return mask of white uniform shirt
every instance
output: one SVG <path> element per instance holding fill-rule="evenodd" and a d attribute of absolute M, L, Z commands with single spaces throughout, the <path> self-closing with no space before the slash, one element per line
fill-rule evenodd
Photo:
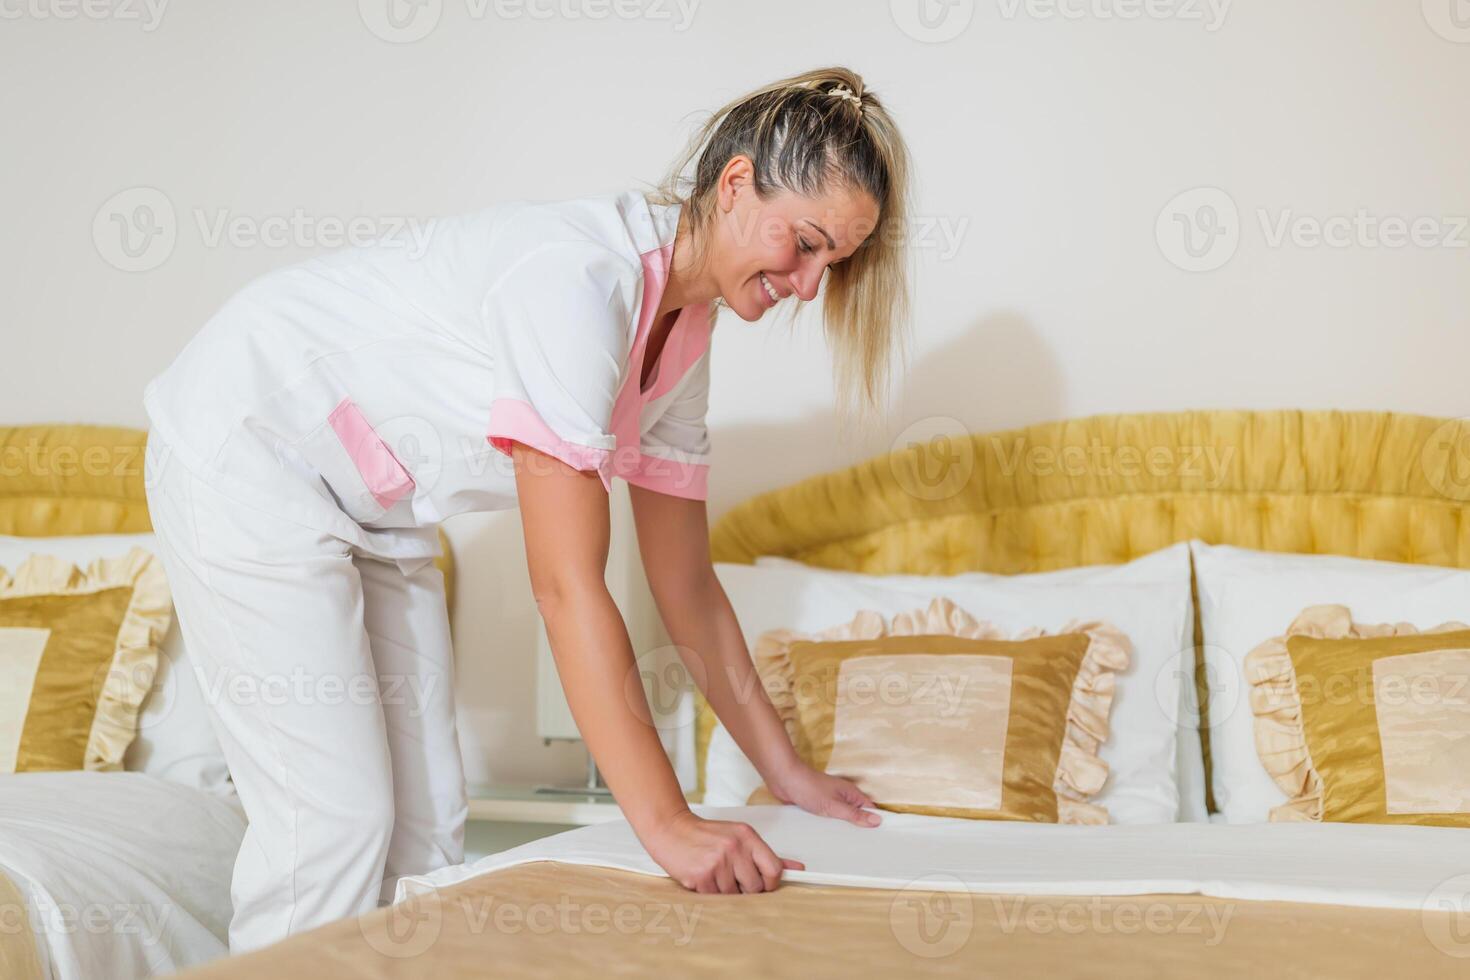
<path fill-rule="evenodd" d="M 332 533 L 390 558 L 417 559 L 438 553 L 437 522 L 455 514 L 517 505 L 510 444 L 519 441 L 599 476 L 608 488 L 614 475 L 643 487 L 692 499 L 705 499 L 709 449 L 706 423 L 712 314 L 709 303 L 684 308 L 670 332 L 646 391 L 639 390 L 644 348 L 667 280 L 680 207 L 653 205 L 635 191 L 551 203 L 511 202 L 432 224 L 425 248 L 392 241 L 334 252 L 264 274 L 227 300 L 166 370 L 147 384 L 143 401 L 151 422 L 180 462 L 234 498 Z"/>

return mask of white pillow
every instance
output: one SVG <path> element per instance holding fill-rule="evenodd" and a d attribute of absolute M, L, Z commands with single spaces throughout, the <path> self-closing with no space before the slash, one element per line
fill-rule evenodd
<path fill-rule="evenodd" d="M 752 565 L 716 563 L 715 570 L 735 610 L 748 646 L 769 629 L 821 630 L 847 621 L 860 609 L 873 609 L 888 617 L 945 595 L 978 619 L 992 622 L 1010 634 L 1035 626 L 1052 632 L 1074 619 L 1106 621 L 1126 633 L 1135 648 L 1131 665 L 1120 677 L 1110 718 L 1112 731 L 1100 754 L 1110 767 L 1108 783 L 1095 800 L 1108 809 L 1112 822 L 1138 824 L 1205 819 L 1203 766 L 1194 710 L 1193 627 L 1187 544 L 1181 543 L 1124 565 L 1075 568 L 1057 572 L 1011 576 L 969 573 L 953 576 L 874 576 L 812 568 L 786 559 L 764 557 Z M 762 780 L 721 726 L 716 727 L 707 759 L 705 803 L 740 806 Z"/>
<path fill-rule="evenodd" d="M 176 614 L 162 648 L 155 682 L 140 710 L 138 734 L 124 756 L 124 768 L 194 787 L 226 798 L 236 795 L 225 760 L 211 724 L 203 692 L 187 658 Z M 156 536 L 151 533 L 127 535 L 92 535 L 49 537 L 17 537 L 0 535 L 0 565 L 13 571 L 33 553 L 45 553 L 85 566 L 97 558 L 121 556 L 137 546 L 157 555 Z"/>
<path fill-rule="evenodd" d="M 1210 692 L 1208 711 L 1215 804 L 1227 823 L 1267 822 L 1270 809 L 1288 799 L 1263 768 L 1254 743 L 1254 722 L 1243 672 L 1243 660 L 1259 643 L 1284 634 L 1291 622 L 1309 605 L 1336 604 L 1348 606 L 1355 621 L 1369 623 L 1410 623 L 1423 630 L 1450 620 L 1470 620 L 1470 571 L 1332 556 L 1270 553 L 1193 541 L 1193 551 Z"/>

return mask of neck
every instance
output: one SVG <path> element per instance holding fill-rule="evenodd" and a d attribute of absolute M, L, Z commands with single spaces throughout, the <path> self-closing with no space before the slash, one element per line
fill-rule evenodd
<path fill-rule="evenodd" d="M 718 286 L 708 268 L 698 274 L 692 267 L 694 262 L 692 236 L 688 221 L 688 211 L 686 206 L 680 210 L 668 281 L 663 292 L 655 319 L 655 324 L 668 313 L 686 306 L 707 303 L 719 297 Z"/>

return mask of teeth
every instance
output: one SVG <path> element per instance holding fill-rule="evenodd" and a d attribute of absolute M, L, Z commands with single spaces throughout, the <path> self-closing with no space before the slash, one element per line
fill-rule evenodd
<path fill-rule="evenodd" d="M 764 274 L 765 273 L 759 273 L 759 280 L 774 303 L 779 301 L 779 295 Z"/>

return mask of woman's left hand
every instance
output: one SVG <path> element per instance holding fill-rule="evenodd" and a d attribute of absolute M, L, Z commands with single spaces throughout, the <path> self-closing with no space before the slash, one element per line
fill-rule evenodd
<path fill-rule="evenodd" d="M 803 764 L 796 767 L 785 777 L 768 786 L 773 795 L 785 803 L 794 804 L 813 814 L 846 820 L 862 827 L 875 827 L 882 821 L 878 814 L 860 808 L 874 806 L 871 799 L 853 783 L 845 779 L 817 771 Z"/>

